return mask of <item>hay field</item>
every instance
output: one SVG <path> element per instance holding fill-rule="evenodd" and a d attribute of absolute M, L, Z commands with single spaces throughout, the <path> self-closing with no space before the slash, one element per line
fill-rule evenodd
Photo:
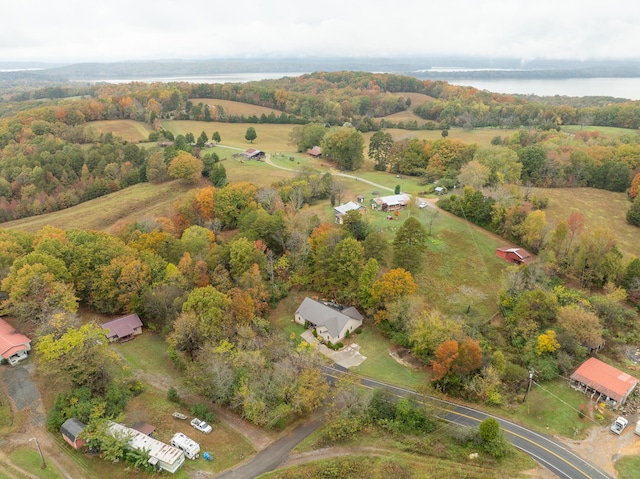
<path fill-rule="evenodd" d="M 127 141 L 136 143 L 146 141 L 153 130 L 150 125 L 132 120 L 106 120 L 102 121 L 94 121 L 87 124 L 87 126 L 91 127 L 101 133 L 106 133 L 111 132 L 115 135 L 121 137 Z"/>
<path fill-rule="evenodd" d="M 221 106 L 227 114 L 234 115 L 243 115 L 248 116 L 255 115 L 260 117 L 263 113 L 268 116 L 273 112 L 276 116 L 280 116 L 283 112 L 280 110 L 241 102 L 219 99 L 202 98 L 190 99 L 190 101 L 195 105 L 200 103 L 207 104 L 211 106 Z"/>
<path fill-rule="evenodd" d="M 215 130 L 221 134 L 221 144 L 242 149 L 253 148 L 259 149 L 269 153 L 287 151 L 295 152 L 295 147 L 288 144 L 288 136 L 295 125 L 269 124 L 227 123 L 184 120 L 168 120 L 161 123 L 163 127 L 170 131 L 175 135 L 193 133 L 196 139 L 203 130 L 210 138 Z M 251 143 L 244 138 L 246 131 L 251 125 L 256 130 L 257 138 Z"/>
<path fill-rule="evenodd" d="M 137 184 L 120 191 L 79 204 L 68 209 L 13 221 L 0 224 L 0 228 L 13 229 L 35 232 L 47 224 L 64 229 L 71 229 L 76 228 L 109 232 L 113 225 L 121 221 L 127 222 L 137 219 L 150 218 L 165 215 L 170 211 L 175 201 L 185 194 L 192 187 L 184 184 L 178 180 L 158 185 L 147 183 Z"/>
<path fill-rule="evenodd" d="M 626 223 L 626 214 L 630 204 L 625 193 L 618 193 L 592 188 L 533 188 L 533 195 L 549 198 L 549 206 L 545 211 L 547 222 L 554 224 L 561 220 L 567 220 L 572 212 L 579 212 L 585 216 L 585 230 L 591 230 L 595 228 L 609 228 L 614 232 L 617 245 L 625 256 L 631 256 L 640 257 L 640 229 Z"/>
<path fill-rule="evenodd" d="M 419 105 L 427 101 L 432 101 L 436 99 L 428 95 L 422 93 L 410 92 L 395 92 L 393 93 L 388 93 L 391 95 L 397 97 L 407 98 L 411 99 L 411 106 Z"/>

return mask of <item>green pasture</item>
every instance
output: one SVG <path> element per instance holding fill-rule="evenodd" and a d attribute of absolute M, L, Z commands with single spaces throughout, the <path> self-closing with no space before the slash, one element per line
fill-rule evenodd
<path fill-rule="evenodd" d="M 570 125 L 562 126 L 562 130 L 572 133 L 576 133 L 580 131 L 585 131 L 592 132 L 596 131 L 600 132 L 604 136 L 620 136 L 632 134 L 638 134 L 637 130 L 633 130 L 626 128 L 622 128 L 599 126 L 588 126 Z"/>
<path fill-rule="evenodd" d="M 640 257 L 640 230 L 626 223 L 626 214 L 631 203 L 625 193 L 619 193 L 593 188 L 533 188 L 532 193 L 536 196 L 549 198 L 549 206 L 544 210 L 548 224 L 555 225 L 558 221 L 567 220 L 572 212 L 581 213 L 585 219 L 584 229 L 588 231 L 597 228 L 608 228 L 613 231 L 618 248 L 627 256 Z"/>

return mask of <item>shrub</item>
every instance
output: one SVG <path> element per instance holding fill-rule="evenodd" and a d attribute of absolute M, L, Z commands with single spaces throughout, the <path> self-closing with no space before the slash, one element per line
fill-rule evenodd
<path fill-rule="evenodd" d="M 209 422 L 215 422 L 215 415 L 209 411 L 208 406 L 202 403 L 196 403 L 191 406 L 190 411 L 192 415 L 205 420 Z"/>
<path fill-rule="evenodd" d="M 347 331 L 345 337 L 346 339 L 350 339 L 351 337 L 351 332 L 349 331 Z"/>
<path fill-rule="evenodd" d="M 356 334 L 361 334 L 362 332 L 362 328 L 360 327 L 358 327 L 355 331 Z"/>
<path fill-rule="evenodd" d="M 170 387 L 168 391 L 167 392 L 167 400 L 171 402 L 176 404 L 180 404 L 181 403 L 181 399 L 177 391 L 174 387 Z"/>
<path fill-rule="evenodd" d="M 335 351 L 336 350 L 338 350 L 343 348 L 344 346 L 345 345 L 341 342 L 340 342 L 338 343 L 334 346 Z"/>

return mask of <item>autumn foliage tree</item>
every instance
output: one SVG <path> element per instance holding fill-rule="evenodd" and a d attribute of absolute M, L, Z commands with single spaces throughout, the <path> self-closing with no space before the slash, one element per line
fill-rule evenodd
<path fill-rule="evenodd" d="M 176 157 L 171 160 L 168 169 L 168 173 L 172 178 L 181 179 L 187 183 L 194 183 L 201 175 L 203 168 L 203 164 L 201 160 L 190 154 L 185 152 L 180 152 Z"/>
<path fill-rule="evenodd" d="M 482 353 L 478 341 L 469 338 L 465 338 L 460 342 L 453 340 L 446 340 L 436 349 L 432 363 L 433 382 L 439 382 L 443 387 L 446 383 L 453 382 L 459 382 L 460 377 L 465 377 L 478 370 L 482 365 Z M 450 376 L 459 376 L 456 378 L 447 378 Z"/>

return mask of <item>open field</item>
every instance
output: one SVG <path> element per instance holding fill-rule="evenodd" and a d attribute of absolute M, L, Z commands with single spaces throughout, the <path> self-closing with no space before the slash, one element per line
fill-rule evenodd
<path fill-rule="evenodd" d="M 121 137 L 127 141 L 136 143 L 146 141 L 153 130 L 151 126 L 148 124 L 132 120 L 106 120 L 102 121 L 94 121 L 86 124 L 101 133 L 106 133 L 111 132 L 115 135 Z"/>
<path fill-rule="evenodd" d="M 0 224 L 0 228 L 17 229 L 34 233 L 47 224 L 66 229 L 78 228 L 92 230 L 108 231 L 119 221 L 124 221 L 161 216 L 170 211 L 174 202 L 192 187 L 177 180 L 159 185 L 155 185 L 148 183 L 141 183 L 111 194 L 85 202 L 67 209 L 38 216 L 25 218 Z"/>
<path fill-rule="evenodd" d="M 395 97 L 401 97 L 407 99 L 408 97 L 411 101 L 411 106 L 421 105 L 423 103 L 427 101 L 432 101 L 435 99 L 428 95 L 422 93 L 412 92 L 394 92 L 388 94 Z"/>
<path fill-rule="evenodd" d="M 245 117 L 255 115 L 259 117 L 263 114 L 268 116 L 273 112 L 276 116 L 280 116 L 283 112 L 276 109 L 240 102 L 220 99 L 202 98 L 196 98 L 189 100 L 195 105 L 200 103 L 207 104 L 211 106 L 221 106 L 224 110 L 225 114 L 230 115 L 244 115 Z"/>
<path fill-rule="evenodd" d="M 412 111 L 408 110 L 399 112 L 389 115 L 385 116 L 384 119 L 391 121 L 395 123 L 401 122 L 413 121 L 415 120 L 420 127 L 422 125 L 428 121 L 423 119 Z"/>
<path fill-rule="evenodd" d="M 631 135 L 638 134 L 637 130 L 633 130 L 626 128 L 607 127 L 601 126 L 589 126 L 569 125 L 565 125 L 567 126 L 562 126 L 562 130 L 567 131 L 572 133 L 576 133 L 580 131 L 586 131 L 591 132 L 596 131 L 600 132 L 604 136 L 614 136 Z"/>
<path fill-rule="evenodd" d="M 269 124 L 229 123 L 182 120 L 162 121 L 162 126 L 173 133 L 174 135 L 192 133 L 197 138 L 203 130 L 210 138 L 215 130 L 221 134 L 221 143 L 227 146 L 237 147 L 242 149 L 253 148 L 259 149 L 269 153 L 284 151 L 295 151 L 295 148 L 288 144 L 288 135 L 295 125 Z M 251 125 L 256 130 L 257 138 L 251 143 L 244 138 L 246 131 Z"/>
<path fill-rule="evenodd" d="M 549 205 L 544 211 L 548 222 L 553 224 L 561 220 L 567 220 L 572 212 L 579 212 L 585 216 L 585 230 L 592 230 L 596 228 L 610 228 L 614 233 L 618 247 L 626 256 L 640 257 L 639 229 L 630 225 L 626 222 L 626 214 L 630 204 L 626 194 L 591 188 L 534 188 L 532 193 L 538 196 L 549 198 Z"/>

